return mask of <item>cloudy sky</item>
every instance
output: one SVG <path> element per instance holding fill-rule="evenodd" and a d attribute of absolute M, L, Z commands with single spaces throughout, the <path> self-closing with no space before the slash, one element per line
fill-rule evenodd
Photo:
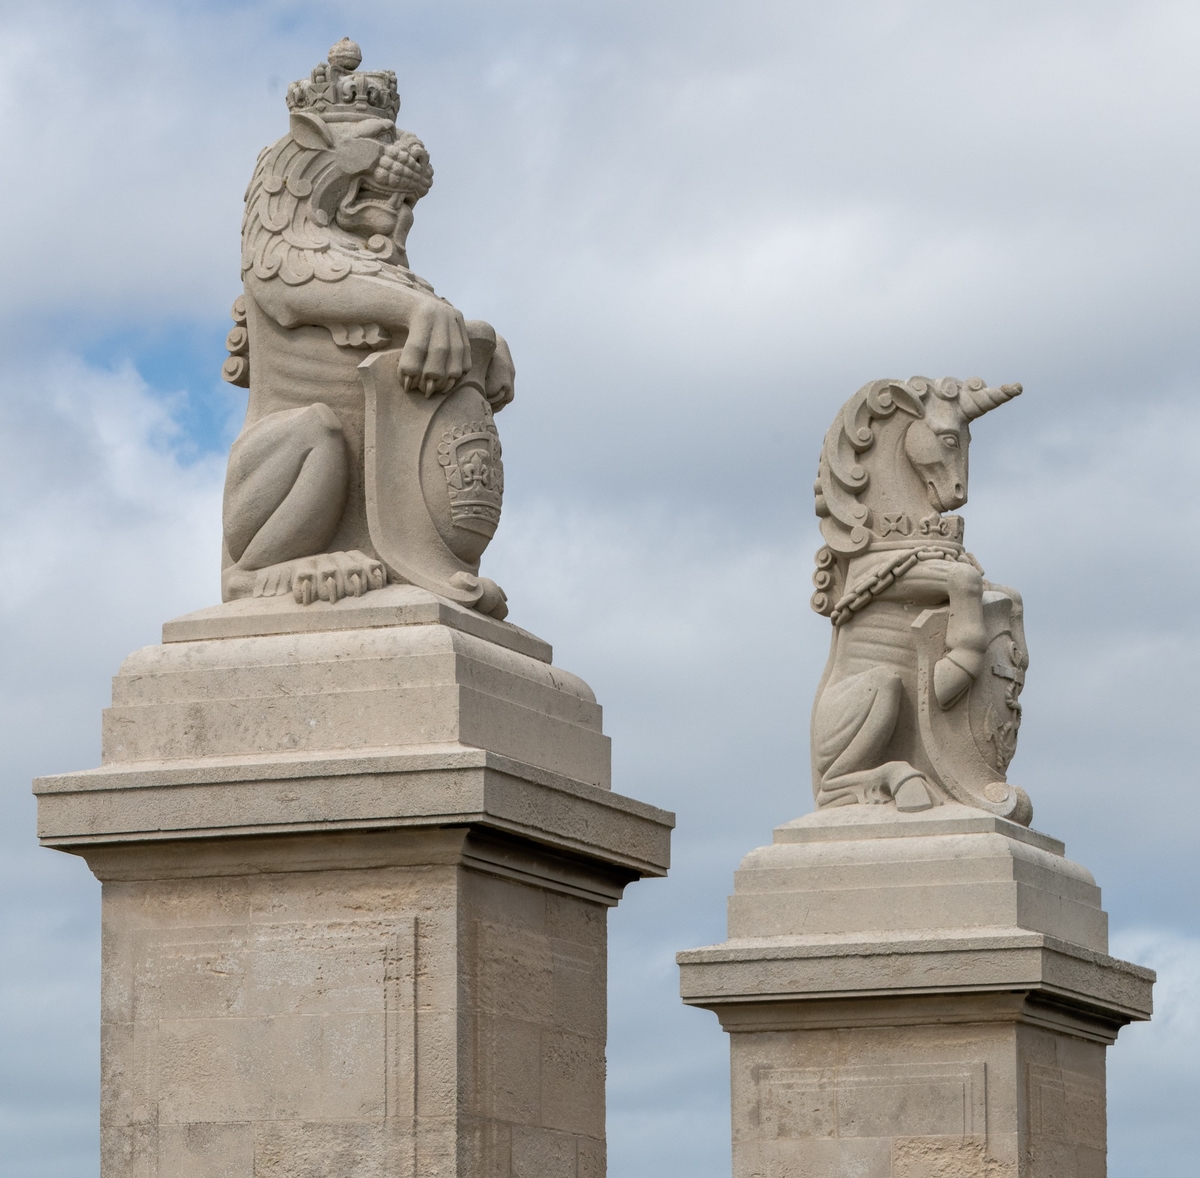
<path fill-rule="evenodd" d="M 1123 1178 L 1190 1172 L 1200 1140 L 1200 918 L 1196 917 L 1200 666 L 1200 216 L 1200 9 L 1193 3 L 741 0 L 477 1 L 0 0 L 3 177 L 0 195 L 0 627 L 0 1178 L 96 1178 L 98 889 L 81 861 L 35 847 L 30 777 L 95 765 L 110 676 L 131 649 L 156 641 L 162 620 L 218 600 L 219 486 L 245 400 L 217 378 L 237 280 L 241 196 L 258 150 L 286 129 L 283 92 L 345 34 L 361 42 L 367 68 L 396 68 L 404 104 L 399 122 L 425 138 L 438 176 L 409 240 L 414 266 L 471 317 L 491 319 L 510 341 L 518 369 L 518 399 L 502 416 L 509 498 L 485 571 L 507 587 L 514 621 L 554 642 L 557 662 L 588 679 L 605 705 L 618 790 L 678 812 L 672 878 L 634 886 L 611 920 L 610 1167 L 614 1178 L 728 1174 L 727 1046 L 713 1016 L 679 1006 L 673 952 L 724 938 L 724 899 L 739 857 L 810 806 L 807 717 L 828 644 L 828 623 L 806 608 L 816 533 L 810 490 L 822 433 L 844 399 L 869 378 L 928 373 L 1024 382 L 1026 395 L 976 426 L 966 539 L 991 576 L 1024 591 L 1032 656 L 1020 750 L 1010 775 L 1031 793 L 1037 827 L 1062 838 L 1104 887 L 1117 952 L 1160 970 L 1155 1023 L 1126 1029 L 1110 1055 L 1110 1174 Z"/>

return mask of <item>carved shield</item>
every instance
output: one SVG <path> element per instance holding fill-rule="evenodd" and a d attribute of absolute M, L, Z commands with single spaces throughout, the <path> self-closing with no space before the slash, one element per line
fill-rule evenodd
<path fill-rule="evenodd" d="M 984 618 L 988 641 L 983 671 L 972 686 L 967 700 L 969 725 L 976 746 L 984 760 L 1003 776 L 1015 753 L 1021 716 L 1020 693 L 1023 687 L 1028 659 L 1023 630 L 1020 601 L 1015 592 L 992 590 L 984 593 Z"/>
<path fill-rule="evenodd" d="M 479 559 L 495 531 L 502 507 L 503 473 L 499 436 L 476 369 L 486 367 L 486 355 L 450 393 L 430 396 L 402 389 L 398 374 L 399 350 L 371 354 L 359 367 L 366 395 L 365 450 L 365 485 L 369 532 L 379 556 L 395 579 L 415 584 L 470 607 L 479 602 L 488 584 L 478 577 Z"/>
<path fill-rule="evenodd" d="M 1006 781 L 1006 769 L 1015 751 L 1020 715 L 1019 694 L 1028 660 L 1023 631 L 1021 600 L 1015 591 L 993 587 L 984 593 L 983 610 L 987 642 L 985 667 L 965 696 L 943 711 L 934 693 L 934 667 L 946 650 L 947 608 L 925 610 L 912 625 L 917 647 L 917 712 L 921 737 L 936 782 L 950 799 L 1027 824 L 1033 814 L 1026 792 Z"/>
<path fill-rule="evenodd" d="M 500 442 L 490 407 L 475 389 L 461 389 L 447 397 L 432 420 L 426 434 L 421 460 L 422 485 L 427 507 L 445 543 L 464 561 L 476 564 L 499 524 L 503 492 L 503 471 Z"/>

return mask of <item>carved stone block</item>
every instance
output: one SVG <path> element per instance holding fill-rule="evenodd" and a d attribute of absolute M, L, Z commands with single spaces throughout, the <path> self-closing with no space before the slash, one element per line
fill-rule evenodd
<path fill-rule="evenodd" d="M 606 914 L 630 880 L 665 872 L 671 815 L 612 793 L 599 706 L 582 680 L 549 665 L 550 647 L 532 635 L 411 586 L 391 586 L 365 597 L 302 605 L 287 597 L 237 601 L 166 624 L 164 644 L 132 654 L 115 680 L 100 769 L 37 781 L 41 842 L 85 857 L 103 884 L 102 1066 L 102 1178 L 430 1178 L 472 1175 L 602 1178 L 605 1148 Z"/>
<path fill-rule="evenodd" d="M 1059 841 L 983 811 L 951 803 L 909 815 L 884 806 L 849 806 L 819 811 L 778 828 L 772 845 L 754 851 L 741 863 L 729 909 L 729 941 L 679 954 L 683 1001 L 715 1011 L 731 1036 L 734 1178 L 894 1178 L 899 1174 L 920 1178 L 1102 1178 L 1105 1162 L 1104 1053 L 1123 1024 L 1150 1016 L 1153 973 L 1107 956 L 1107 921 L 1090 873 L 1065 858 Z"/>

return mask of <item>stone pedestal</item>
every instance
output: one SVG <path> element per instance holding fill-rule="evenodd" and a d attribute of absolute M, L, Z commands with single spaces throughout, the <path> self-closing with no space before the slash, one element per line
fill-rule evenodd
<path fill-rule="evenodd" d="M 774 842 L 743 860 L 730 901 L 728 942 L 679 954 L 683 1001 L 715 1011 L 731 1038 L 734 1178 L 1098 1178 L 1106 1171 L 1105 1051 L 1124 1024 L 1151 1016 L 1152 972 L 1107 956 L 1107 920 L 1089 872 L 1064 858 L 1062 843 L 1001 818 L 957 804 L 905 815 L 891 807 L 854 805 L 820 811 L 776 829 Z"/>
<path fill-rule="evenodd" d="M 550 665 L 550 648 L 532 635 L 409 586 L 392 586 L 360 598 L 300 607 L 289 600 L 243 600 L 167 623 L 163 645 L 138 651 L 121 668 L 105 718 L 103 767 L 36 782 L 42 844 L 82 855 L 103 883 L 102 1170 L 103 1178 L 506 1178 L 601 1178 L 605 1168 L 606 913 L 632 879 L 666 873 L 671 815 L 609 791 L 609 751 L 594 696 L 581 680 Z"/>

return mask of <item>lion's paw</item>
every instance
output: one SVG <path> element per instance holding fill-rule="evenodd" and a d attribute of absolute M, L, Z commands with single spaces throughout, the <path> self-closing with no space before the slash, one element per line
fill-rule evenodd
<path fill-rule="evenodd" d="M 255 597 L 282 596 L 291 593 L 299 604 L 306 605 L 321 600 L 333 603 L 344 597 L 358 597 L 371 590 L 382 588 L 387 582 L 386 570 L 381 562 L 358 551 L 328 553 L 273 565 L 256 572 L 253 591 Z"/>
<path fill-rule="evenodd" d="M 296 601 L 305 606 L 319 599 L 333 603 L 344 597 L 358 597 L 371 590 L 382 588 L 386 582 L 386 571 L 381 562 L 357 551 L 322 554 L 295 563 L 291 588 Z"/>

